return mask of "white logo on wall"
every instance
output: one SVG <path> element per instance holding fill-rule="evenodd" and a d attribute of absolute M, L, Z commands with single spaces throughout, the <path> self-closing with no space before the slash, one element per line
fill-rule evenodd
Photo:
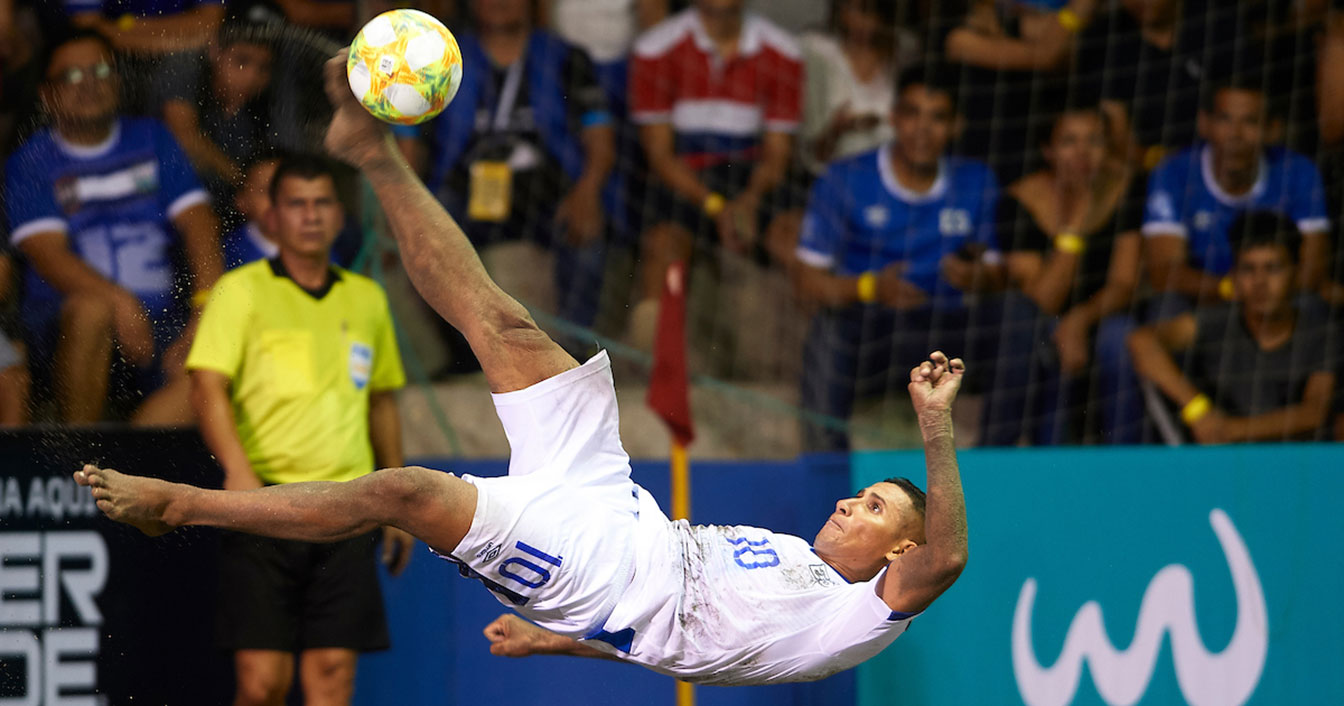
<path fill-rule="evenodd" d="M 1232 638 L 1224 650 L 1215 654 L 1206 649 L 1197 627 L 1192 576 L 1186 567 L 1175 563 L 1162 568 L 1151 581 L 1143 596 L 1132 642 L 1127 650 L 1116 650 L 1105 631 L 1101 606 L 1093 600 L 1083 605 L 1070 624 L 1060 656 L 1053 666 L 1043 668 L 1035 658 L 1030 627 L 1037 583 L 1031 577 L 1023 584 L 1014 614 L 1012 634 L 1013 669 L 1023 701 L 1032 706 L 1063 705 L 1072 701 L 1078 688 L 1084 661 L 1088 662 L 1089 670 L 1100 697 L 1108 704 L 1133 704 L 1145 694 L 1156 665 L 1164 631 L 1170 634 L 1176 677 L 1183 697 L 1189 704 L 1215 706 L 1244 703 L 1255 690 L 1264 667 L 1268 646 L 1267 610 L 1260 581 L 1244 542 L 1227 515 L 1219 508 L 1210 512 L 1210 522 L 1228 563 L 1236 596 L 1237 618 Z"/>

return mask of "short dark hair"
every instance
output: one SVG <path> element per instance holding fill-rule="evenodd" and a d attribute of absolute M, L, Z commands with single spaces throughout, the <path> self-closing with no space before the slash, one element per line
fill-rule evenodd
<path fill-rule="evenodd" d="M 1242 69 L 1233 69 L 1204 82 L 1200 106 L 1204 112 L 1211 113 L 1215 110 L 1217 97 L 1224 91 L 1238 91 L 1259 94 L 1264 102 L 1266 113 L 1272 114 L 1271 102 L 1265 81 L 1265 74 L 1257 68 L 1250 67 Z"/>
<path fill-rule="evenodd" d="M 275 200 L 282 180 L 289 177 L 295 177 L 307 180 L 311 180 L 326 176 L 336 185 L 337 179 L 334 165 L 327 159 L 316 155 L 306 154 L 298 154 L 281 157 L 269 187 L 268 192 L 271 199 Z"/>
<path fill-rule="evenodd" d="M 1291 260 L 1294 264 L 1298 263 L 1302 235 L 1296 224 L 1289 218 L 1277 212 L 1268 210 L 1254 210 L 1241 213 L 1232 223 L 1228 232 L 1228 238 L 1234 252 L 1234 260 L 1247 251 L 1256 248 L 1281 246 L 1286 249 Z"/>
<path fill-rule="evenodd" d="M 925 514 L 926 500 L 926 493 L 907 478 L 903 477 L 891 477 L 881 481 L 895 485 L 902 489 L 908 496 L 915 510 L 919 515 L 922 522 Z"/>
<path fill-rule="evenodd" d="M 115 64 L 116 54 L 115 46 L 107 36 L 91 28 L 77 28 L 61 34 L 48 43 L 41 55 L 39 65 L 42 69 L 43 80 L 47 81 L 47 72 L 56 53 L 62 48 L 74 42 L 90 40 L 99 43 Z"/>
<path fill-rule="evenodd" d="M 948 97 L 955 112 L 958 102 L 958 76 L 949 66 L 937 62 L 916 63 L 900 72 L 896 84 L 895 100 L 899 101 L 905 90 L 916 85 L 923 86 L 929 93 L 943 93 Z"/>

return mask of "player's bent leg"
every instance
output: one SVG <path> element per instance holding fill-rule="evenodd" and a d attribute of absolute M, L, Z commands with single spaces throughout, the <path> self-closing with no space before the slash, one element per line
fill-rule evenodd
<path fill-rule="evenodd" d="M 352 697 L 358 655 L 354 650 L 343 648 L 312 648 L 303 651 L 300 658 L 300 676 L 306 706 L 348 706 Z"/>
<path fill-rule="evenodd" d="M 364 534 L 386 524 L 408 531 L 441 552 L 451 552 L 470 528 L 476 505 L 476 487 L 447 473 L 421 468 L 384 469 L 351 481 L 296 483 L 245 491 L 210 490 L 88 466 L 74 474 L 77 483 L 90 488 L 98 508 L 114 520 L 133 525 L 153 537 L 183 525 L 204 525 L 270 537 L 315 542 L 330 542 Z"/>
<path fill-rule="evenodd" d="M 294 663 L 293 656 L 287 652 L 276 650 L 247 649 L 235 651 L 234 658 L 237 684 L 233 706 L 282 706 L 291 686 Z"/>

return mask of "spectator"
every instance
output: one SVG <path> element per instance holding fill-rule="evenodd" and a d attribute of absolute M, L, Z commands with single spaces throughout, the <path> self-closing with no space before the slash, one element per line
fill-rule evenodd
<path fill-rule="evenodd" d="M 190 341 L 190 328 L 185 329 L 192 290 L 201 298 L 220 274 L 217 221 L 180 147 L 162 125 L 152 120 L 121 117 L 117 111 L 118 75 L 110 44 L 98 34 L 81 31 L 54 46 L 46 68 L 41 100 L 54 123 L 28 140 L 7 162 L 6 200 L 14 244 L 28 264 L 21 317 L 40 381 L 50 378 L 64 420 L 81 424 L 101 419 L 109 389 L 109 366 L 117 361 L 115 380 L 129 379 L 134 392 L 148 392 L 177 370 L 163 363 L 182 358 Z M 141 422 L 171 421 L 154 416 L 154 407 L 141 410 Z M 181 250 L 188 269 L 182 273 L 173 266 L 174 252 Z"/>
<path fill-rule="evenodd" d="M 1014 179 L 1022 174 L 1030 147 L 1028 140 L 1030 114 L 1036 113 L 1041 76 L 1061 73 L 1075 44 L 1075 34 L 1089 21 L 1095 0 L 1072 0 L 1066 3 L 1053 0 L 966 0 L 937 3 L 931 27 L 931 47 L 945 59 L 961 69 L 962 114 L 969 119 L 958 141 L 959 153 L 987 160 L 1002 179 Z"/>
<path fill-rule="evenodd" d="M 1304 157 L 1280 148 L 1264 147 L 1271 117 L 1258 79 L 1244 74 L 1206 86 L 1206 102 L 1199 116 L 1200 130 L 1205 141 L 1165 159 L 1150 176 L 1143 224 L 1145 263 L 1149 278 L 1159 297 L 1147 303 L 1143 315 L 1150 322 L 1187 312 L 1193 304 L 1232 298 L 1234 288 L 1228 273 L 1233 261 L 1228 229 L 1237 216 L 1248 209 L 1269 209 L 1289 215 L 1302 233 L 1297 285 L 1313 290 L 1321 286 L 1328 248 L 1323 233 L 1328 229 L 1321 178 L 1315 166 Z M 1143 406 L 1120 327 L 1098 344 L 1101 395 L 1114 402 L 1109 437 L 1115 443 L 1139 443 L 1143 434 Z"/>
<path fill-rule="evenodd" d="M 615 157 L 611 117 L 588 56 L 546 31 L 534 28 L 529 0 L 476 0 L 471 4 L 476 32 L 458 34 L 464 71 L 458 93 L 443 114 L 428 125 L 429 166 L 426 184 L 461 224 L 468 237 L 488 260 L 493 246 L 520 241 L 553 257 L 554 286 L 515 295 L 578 324 L 589 325 L 596 315 L 605 255 L 605 212 L 613 211 L 616 199 L 608 179 Z M 414 131 L 402 131 L 404 147 L 415 154 Z M 539 278 L 527 273 L 534 287 Z"/>
<path fill-rule="evenodd" d="M 225 269 L 232 269 L 257 260 L 274 258 L 280 252 L 270 214 L 271 208 L 270 188 L 279 160 L 272 156 L 264 156 L 255 160 L 244 170 L 242 181 L 235 198 L 235 207 L 244 221 L 227 234 L 222 241 Z"/>
<path fill-rule="evenodd" d="M 812 31 L 800 37 L 805 77 L 799 156 L 809 180 L 820 176 L 831 161 L 870 151 L 891 139 L 893 135 L 888 115 L 894 102 L 892 95 L 899 66 L 909 64 L 917 54 L 915 37 L 897 26 L 896 4 L 888 0 L 832 0 L 828 32 Z M 794 257 L 803 210 L 795 207 L 775 217 L 766 234 L 766 245 L 772 259 L 792 271 L 797 267 Z"/>
<path fill-rule="evenodd" d="M 1010 280 L 1035 303 L 1049 323 L 1051 345 L 1041 350 L 1039 374 L 1042 382 L 1032 419 L 1038 419 L 1032 437 L 1037 444 L 1077 443 L 1090 430 L 1083 428 L 1087 408 L 1105 407 L 1106 399 L 1092 399 L 1091 355 L 1097 331 L 1123 326 L 1134 294 L 1139 274 L 1141 209 L 1144 199 L 1142 179 L 1135 179 L 1123 160 L 1107 151 L 1106 118 L 1096 103 L 1067 107 L 1056 115 L 1040 143 L 1046 166 L 1008 186 L 999 207 L 998 220 Z"/>
<path fill-rule="evenodd" d="M 981 162 L 943 156 L 954 135 L 957 114 L 949 77 L 935 67 L 915 66 L 901 73 L 893 115 L 896 140 L 891 146 L 837 162 L 813 186 L 797 255 L 802 264 L 798 285 L 804 297 L 821 305 L 805 344 L 801 405 L 809 412 L 847 420 L 858 398 L 883 393 L 902 381 L 910 351 L 926 347 L 963 351 L 966 358 L 979 361 L 986 373 L 966 381 L 989 393 L 981 438 L 983 443 L 1012 444 L 1020 436 L 1036 311 L 1022 296 L 991 296 L 1003 285 L 1004 273 L 994 231 L 998 189 L 993 173 Z M 804 445 L 809 451 L 848 449 L 848 435 L 806 421 Z M 1009 384 L 1009 375 L 1017 376 L 1024 384 Z"/>
<path fill-rule="evenodd" d="M 200 332 L 188 358 L 194 406 L 205 441 L 225 471 L 225 489 L 245 489 L 298 481 L 346 481 L 403 462 L 395 391 L 405 383 L 385 294 L 373 281 L 330 265 L 330 250 L 343 221 L 332 170 L 321 161 L 294 158 L 279 165 L 271 185 L 278 256 L 239 267 L 221 278 L 201 316 Z M 310 703 L 349 704 L 359 651 L 387 648 L 388 637 L 373 556 L 378 532 L 332 544 L 307 544 L 229 534 L 222 537 L 218 634 L 222 647 L 233 652 L 237 678 L 236 704 L 278 704 L 289 691 L 297 651 L 303 691 Z M 409 555 L 411 537 L 393 528 L 384 528 L 384 558 L 397 574 Z"/>
<path fill-rule="evenodd" d="M 178 66 L 192 64 L 215 37 L 223 20 L 225 0 L 62 0 L 74 26 L 95 31 L 109 39 L 118 52 L 123 94 L 123 107 L 129 112 L 137 114 L 157 114 L 157 107 L 153 105 L 154 87 L 171 76 Z"/>
<path fill-rule="evenodd" d="M 640 348 L 651 348 L 664 274 L 670 263 L 690 258 L 696 239 L 717 240 L 730 250 L 741 252 L 753 247 L 763 220 L 783 205 L 780 191 L 792 154 L 792 138 L 801 117 L 801 65 L 799 49 L 791 36 L 759 16 L 743 11 L 744 0 L 696 0 L 690 8 L 671 17 L 639 37 L 633 52 L 630 84 L 632 120 L 640 126 L 640 136 L 652 173 L 647 213 L 666 214 L 666 221 L 649 226 L 642 236 L 638 302 L 631 314 L 631 338 Z"/>
<path fill-rule="evenodd" d="M 269 86 L 273 56 L 274 33 L 267 24 L 231 22 L 222 27 L 217 38 L 193 68 L 182 68 L 167 75 L 165 85 L 161 86 L 163 119 L 180 143 L 208 188 L 227 228 L 237 224 L 237 215 L 229 207 L 233 201 L 233 194 L 242 177 L 242 166 L 269 148 L 266 119 L 267 104 L 263 96 Z"/>
<path fill-rule="evenodd" d="M 1324 430 L 1335 384 L 1334 362 L 1325 335 L 1326 322 L 1318 309 L 1295 305 L 1295 285 L 1301 236 L 1291 219 L 1271 211 L 1253 211 L 1239 215 L 1228 232 L 1236 256 L 1231 276 L 1236 302 L 1215 303 L 1137 330 L 1129 338 L 1129 345 L 1139 376 L 1155 385 L 1180 411 L 1180 417 L 1198 443 L 1217 443 L 1319 438 Z M 1176 351 L 1188 350 L 1184 371 L 1173 356 Z"/>

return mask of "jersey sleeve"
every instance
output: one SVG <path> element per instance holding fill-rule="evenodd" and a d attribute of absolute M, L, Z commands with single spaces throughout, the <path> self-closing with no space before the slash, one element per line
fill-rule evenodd
<path fill-rule="evenodd" d="M 825 174 L 813 184 L 803 219 L 800 237 L 795 253 L 801 262 L 812 267 L 830 270 L 835 268 L 840 259 L 840 252 L 845 236 L 843 173 L 845 163 L 831 166 Z"/>
<path fill-rule="evenodd" d="M 199 204 L 208 204 L 209 200 L 207 193 L 201 185 L 187 157 L 178 142 L 164 126 L 156 122 L 153 125 L 155 149 L 159 160 L 161 205 L 167 218 L 172 220 L 188 209 Z"/>
<path fill-rule="evenodd" d="M 373 367 L 371 372 L 369 386 L 372 391 L 384 391 L 398 389 L 405 386 L 405 375 L 396 338 L 395 328 L 385 294 L 381 290 L 377 290 L 378 312 L 380 320 L 376 336 Z"/>
<path fill-rule="evenodd" d="M 657 124 L 670 123 L 676 95 L 674 69 L 667 54 L 641 53 L 637 48 L 631 57 L 629 77 L 629 92 L 632 123 L 641 124 Z"/>
<path fill-rule="evenodd" d="M 802 115 L 802 96 L 803 74 L 802 63 L 798 60 L 782 55 L 776 55 L 776 59 L 769 64 L 769 69 L 765 72 L 765 103 L 764 108 L 765 130 L 769 132 L 793 133 L 798 129 Z"/>
<path fill-rule="evenodd" d="M 14 162 L 24 156 L 20 155 L 10 159 L 7 167 L 4 200 L 8 218 L 11 244 L 17 245 L 23 240 L 38 233 L 53 231 L 64 233 L 68 232 L 68 223 L 63 212 L 56 203 L 54 191 L 46 170 L 39 168 L 22 168 Z"/>
<path fill-rule="evenodd" d="M 1177 178 L 1175 163 L 1168 161 L 1158 166 L 1149 178 L 1142 228 L 1143 235 L 1148 237 L 1170 235 L 1185 238 L 1187 234 L 1186 226 L 1180 219 L 1180 198 L 1184 195 L 1181 180 Z"/>
<path fill-rule="evenodd" d="M 1292 155 L 1292 199 L 1288 206 L 1289 215 L 1295 222 L 1302 234 L 1323 234 L 1329 230 L 1330 224 L 1326 209 L 1323 183 L 1319 170 L 1312 162 L 1298 155 Z"/>
<path fill-rule="evenodd" d="M 248 339 L 248 323 L 251 317 L 253 302 L 249 288 L 239 278 L 226 274 L 215 286 L 207 303 L 202 311 L 198 327 L 186 364 L 187 370 L 209 370 L 221 373 L 230 379 L 235 379 L 240 371 L 245 345 Z"/>

